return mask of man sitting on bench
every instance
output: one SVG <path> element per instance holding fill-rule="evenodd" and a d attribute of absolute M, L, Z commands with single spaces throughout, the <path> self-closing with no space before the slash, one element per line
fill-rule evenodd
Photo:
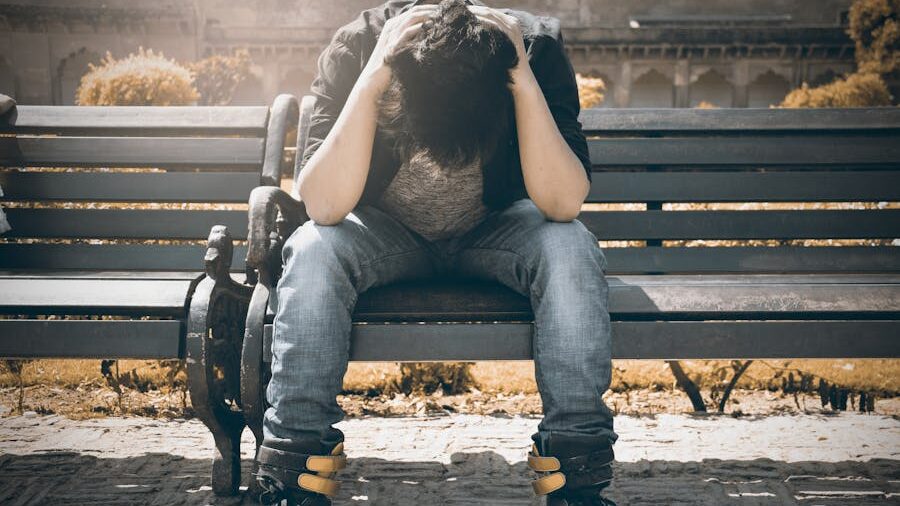
<path fill-rule="evenodd" d="M 544 414 L 534 439 L 528 463 L 540 476 L 533 488 L 553 505 L 609 505 L 600 493 L 612 480 L 613 415 L 600 399 L 611 381 L 611 349 L 606 262 L 595 237 L 576 217 L 589 190 L 590 164 L 586 140 L 578 122 L 579 104 L 573 69 L 565 54 L 557 20 L 517 11 L 491 9 L 476 1 L 448 0 L 440 2 L 392 0 L 340 29 L 319 59 L 319 74 L 312 87 L 316 100 L 298 189 L 311 219 L 292 234 L 283 248 L 284 271 L 276 291 L 277 303 L 272 350 L 272 377 L 268 387 L 263 442 L 257 457 L 264 502 L 327 506 L 338 487 L 333 475 L 344 465 L 343 434 L 332 426 L 344 417 L 336 401 L 348 363 L 352 313 L 359 294 L 377 285 L 449 275 L 495 280 L 530 298 L 534 313 L 533 354 Z"/>

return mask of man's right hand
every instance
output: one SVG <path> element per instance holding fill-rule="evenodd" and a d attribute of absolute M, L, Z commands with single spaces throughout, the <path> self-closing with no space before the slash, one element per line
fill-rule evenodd
<path fill-rule="evenodd" d="M 360 77 L 364 84 L 372 89 L 378 96 L 386 90 L 390 83 L 392 72 L 385 60 L 411 39 L 421 32 L 423 25 L 436 10 L 437 5 L 423 5 L 414 7 L 399 15 L 387 20 L 384 26 L 371 56 Z"/>

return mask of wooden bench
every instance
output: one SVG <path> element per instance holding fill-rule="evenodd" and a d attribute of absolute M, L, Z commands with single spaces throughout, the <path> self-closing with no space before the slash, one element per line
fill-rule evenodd
<path fill-rule="evenodd" d="M 246 247 L 231 244 L 246 239 L 247 221 L 246 202 L 254 186 L 278 184 L 282 170 L 286 134 L 295 134 L 299 110 L 294 96 L 281 95 L 268 107 L 60 107 L 20 106 L 0 118 L 0 187 L 12 230 L 0 238 L 0 316 L 0 349 L 0 356 L 11 358 L 87 358 L 186 359 L 193 409 L 212 431 L 217 443 L 213 484 L 218 493 L 234 493 L 239 475 L 237 446 L 233 444 L 244 427 L 239 394 L 240 351 L 250 287 L 232 281 L 229 270 L 242 272 Z M 232 265 L 232 249 L 238 252 L 239 260 Z"/>
<path fill-rule="evenodd" d="M 840 110 L 587 110 L 581 115 L 594 165 L 592 190 L 580 218 L 603 242 L 609 266 L 614 358 L 665 359 L 900 357 L 900 181 L 900 109 Z M 435 281 L 378 287 L 360 296 L 355 312 L 351 348 L 351 361 L 439 361 L 524 360 L 531 359 L 532 312 L 528 300 L 495 283 Z M 273 318 L 268 296 L 281 269 L 279 252 L 285 238 L 307 218 L 300 203 L 279 189 L 262 187 L 253 190 L 248 264 L 260 273 L 249 307 L 243 352 L 242 404 L 248 424 L 260 440 Z M 302 104 L 298 148 L 304 147 L 312 101 L 307 97 Z M 824 208 L 808 204 L 866 202 L 866 209 Z M 740 204 L 761 202 L 778 203 L 764 210 Z M 855 245 L 831 243 L 829 240 L 865 240 Z M 681 208 L 685 203 L 718 204 Z"/>

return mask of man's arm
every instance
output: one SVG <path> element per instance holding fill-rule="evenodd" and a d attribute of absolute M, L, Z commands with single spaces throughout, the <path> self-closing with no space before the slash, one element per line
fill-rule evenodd
<path fill-rule="evenodd" d="M 512 72 L 516 122 L 523 177 L 528 195 L 548 219 L 555 221 L 570 221 L 576 218 L 590 189 L 590 183 L 585 161 L 573 151 L 560 129 L 574 130 L 569 134 L 578 134 L 583 138 L 577 123 L 578 109 L 577 87 L 574 74 L 563 49 L 561 40 L 547 40 L 543 47 L 544 54 L 538 55 L 541 73 L 550 76 L 546 79 L 555 89 L 543 90 L 529 64 L 520 29 L 515 18 L 495 10 L 472 7 L 473 11 L 484 21 L 494 24 L 506 32 L 516 45 L 519 53 L 519 64 Z M 545 94 L 556 96 L 553 104 L 548 104 Z"/>
<path fill-rule="evenodd" d="M 311 219 L 322 226 L 340 223 L 359 201 L 364 190 L 370 166 L 378 115 L 378 101 L 390 82 L 391 70 L 384 60 L 399 46 L 420 30 L 423 21 L 433 10 L 435 6 L 421 6 L 412 9 L 386 22 L 372 55 L 350 91 L 337 117 L 321 144 L 312 148 L 314 152 L 306 162 L 298 179 L 298 192 L 305 203 L 307 212 Z M 352 66 L 345 61 L 352 53 L 336 39 L 332 44 L 320 63 L 320 74 L 316 84 L 318 101 L 325 101 L 326 118 L 318 118 L 328 127 L 328 113 L 336 114 L 340 103 L 333 95 L 341 95 L 341 86 L 348 86 L 347 81 L 353 79 Z"/>

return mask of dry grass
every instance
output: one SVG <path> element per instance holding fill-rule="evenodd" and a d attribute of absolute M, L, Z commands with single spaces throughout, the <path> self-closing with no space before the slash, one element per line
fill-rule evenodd
<path fill-rule="evenodd" d="M 788 367 L 811 373 L 847 388 L 879 392 L 892 397 L 900 391 L 900 360 L 780 360 L 758 361 L 753 364 L 738 384 L 741 389 L 766 389 L 773 385 L 774 367 Z M 99 360 L 53 360 L 30 361 L 23 369 L 23 381 L 26 386 L 44 385 L 62 388 L 81 388 L 104 385 Z M 483 391 L 513 394 L 537 392 L 532 362 L 480 362 L 475 364 L 472 371 L 478 388 Z M 665 363 L 660 361 L 616 360 L 614 364 L 612 391 L 624 391 L 635 389 L 674 390 L 674 380 Z M 400 370 L 398 364 L 366 363 L 351 363 L 344 381 L 344 391 L 356 393 L 380 391 L 399 378 Z M 166 372 L 156 361 L 121 360 L 118 367 L 122 374 L 133 370 L 149 388 L 163 389 L 167 387 Z M 726 363 L 722 361 L 683 361 L 686 371 L 696 378 L 702 388 L 709 388 L 714 380 L 709 372 Z M 0 389 L 17 386 L 17 378 L 5 371 L 0 374 Z"/>

